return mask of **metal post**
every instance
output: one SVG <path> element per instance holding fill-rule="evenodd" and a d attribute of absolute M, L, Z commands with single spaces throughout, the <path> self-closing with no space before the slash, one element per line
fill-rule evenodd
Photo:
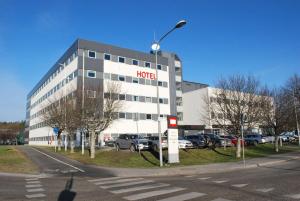
<path fill-rule="evenodd" d="M 295 89 L 293 89 L 293 99 L 294 109 L 296 121 L 296 126 L 298 137 L 299 145 L 300 147 L 300 138 L 299 127 L 298 118 L 296 104 L 295 98 L 296 100 L 295 93 Z"/>
<path fill-rule="evenodd" d="M 160 115 L 160 111 L 159 94 L 158 77 L 158 69 L 157 67 L 158 63 L 157 59 L 158 55 L 157 56 L 158 52 L 158 49 L 156 49 L 155 52 L 155 61 L 156 77 L 156 83 L 157 99 L 157 112 L 158 118 L 157 116 L 158 128 L 159 144 L 159 151 L 160 167 L 164 166 L 163 165 L 162 148 L 161 142 L 162 144 L 161 133 L 161 128 Z M 159 44 L 158 45 L 159 47 Z"/>
<path fill-rule="evenodd" d="M 84 87 L 85 82 L 84 84 L 85 70 L 85 53 L 83 49 L 83 65 L 82 80 L 82 120 L 84 117 L 84 97 L 85 99 L 84 95 L 85 85 Z M 84 146 L 85 138 L 84 140 L 85 136 L 83 128 L 82 130 L 82 155 L 84 155 Z"/>
<path fill-rule="evenodd" d="M 243 132 L 244 128 L 243 126 L 244 122 L 244 116 L 242 113 L 241 118 L 241 129 L 242 143 L 242 155 L 244 167 L 244 169 L 246 165 L 245 164 L 245 158 L 244 143 L 245 143 L 244 140 L 244 136 Z"/>

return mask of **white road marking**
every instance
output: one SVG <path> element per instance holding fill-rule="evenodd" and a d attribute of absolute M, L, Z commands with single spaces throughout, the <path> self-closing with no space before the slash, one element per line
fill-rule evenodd
<path fill-rule="evenodd" d="M 256 191 L 266 193 L 274 190 L 274 188 L 264 188 L 260 189 L 256 189 Z"/>
<path fill-rule="evenodd" d="M 230 200 L 222 198 L 218 198 L 211 201 L 233 201 L 231 200 Z"/>
<path fill-rule="evenodd" d="M 129 192 L 142 190 L 146 190 L 150 189 L 163 187 L 170 186 L 170 184 L 158 183 L 160 184 L 148 185 L 140 186 L 129 188 L 117 190 L 111 191 L 109 192 L 116 194 L 126 193 Z"/>
<path fill-rule="evenodd" d="M 26 185 L 25 184 L 26 188 L 31 188 L 42 187 L 42 185 L 38 184 L 34 184 L 30 185 Z"/>
<path fill-rule="evenodd" d="M 40 193 L 38 194 L 36 194 L 26 195 L 27 198 L 35 198 L 44 197 L 47 195 Z"/>
<path fill-rule="evenodd" d="M 210 177 L 204 177 L 200 178 L 197 179 L 201 180 L 206 180 L 212 178 Z"/>
<path fill-rule="evenodd" d="M 147 192 L 133 195 L 124 197 L 122 198 L 129 200 L 139 200 L 147 198 L 156 196 L 160 195 L 167 194 L 179 191 L 185 190 L 185 188 L 176 187 L 172 187 L 172 188 L 162 190 L 152 191 Z"/>
<path fill-rule="evenodd" d="M 184 176 L 187 178 L 195 177 L 192 175 L 187 175 L 189 176 Z"/>
<path fill-rule="evenodd" d="M 188 192 L 190 193 L 187 193 L 171 197 L 159 200 L 157 201 L 183 201 L 193 199 L 199 197 L 201 197 L 207 194 L 203 193 L 193 192 Z"/>
<path fill-rule="evenodd" d="M 39 181 L 28 181 L 25 183 L 30 184 L 37 184 L 41 182 Z"/>
<path fill-rule="evenodd" d="M 42 188 L 38 188 L 34 189 L 27 189 L 27 192 L 35 192 L 46 191 Z"/>
<path fill-rule="evenodd" d="M 219 184 L 224 183 L 230 181 L 228 180 L 218 180 L 216 181 L 212 181 L 215 183 Z"/>
<path fill-rule="evenodd" d="M 102 178 L 89 180 L 87 181 L 91 182 L 103 181 L 112 180 L 123 178 L 121 177 L 110 177 L 106 178 Z"/>
<path fill-rule="evenodd" d="M 289 195 L 285 195 L 285 197 L 289 197 L 295 199 L 300 199 L 300 194 L 291 194 Z"/>
<path fill-rule="evenodd" d="M 27 178 L 24 180 L 29 181 L 34 181 L 40 179 L 38 178 Z"/>
<path fill-rule="evenodd" d="M 231 186 L 241 188 L 247 186 L 249 184 L 235 184 Z"/>
<path fill-rule="evenodd" d="M 51 156 L 47 154 L 36 149 L 31 147 L 31 148 L 40 153 L 54 160 L 63 164 L 71 167 L 80 171 L 81 172 L 85 172 L 85 171 L 72 165 L 62 161 Z"/>
<path fill-rule="evenodd" d="M 118 187 L 122 187 L 134 185 L 139 184 L 151 183 L 154 181 L 150 180 L 144 180 L 140 181 L 137 181 L 125 183 L 117 184 L 110 185 L 104 186 L 99 186 L 103 189 L 106 189 Z"/>
<path fill-rule="evenodd" d="M 121 179 L 117 180 L 109 181 L 96 182 L 95 185 L 107 184 L 111 184 L 120 183 L 134 181 L 141 180 L 144 178 L 132 178 L 128 179 Z"/>

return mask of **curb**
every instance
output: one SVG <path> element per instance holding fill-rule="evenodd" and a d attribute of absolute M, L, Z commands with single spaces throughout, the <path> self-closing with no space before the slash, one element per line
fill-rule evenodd
<path fill-rule="evenodd" d="M 29 178 L 35 177 L 44 178 L 49 176 L 45 174 L 38 174 L 40 173 L 36 174 L 32 174 L 20 173 L 12 173 L 0 172 L 0 176 L 14 177 L 18 177 Z"/>

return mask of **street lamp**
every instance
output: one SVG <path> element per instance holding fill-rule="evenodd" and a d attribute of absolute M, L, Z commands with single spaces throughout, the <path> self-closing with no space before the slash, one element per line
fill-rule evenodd
<path fill-rule="evenodd" d="M 155 53 L 155 60 L 156 78 L 156 82 L 157 100 L 157 112 L 158 126 L 159 144 L 159 152 L 160 164 L 161 168 L 163 165 L 162 154 L 162 150 L 161 141 L 162 143 L 161 137 L 161 133 L 160 114 L 160 109 L 159 96 L 158 77 L 157 58 L 158 52 L 160 49 L 160 44 L 165 37 L 167 36 L 176 29 L 183 27 L 186 23 L 186 21 L 184 20 L 180 20 L 174 27 L 165 34 L 157 41 L 156 41 L 152 44 L 151 48 Z"/>

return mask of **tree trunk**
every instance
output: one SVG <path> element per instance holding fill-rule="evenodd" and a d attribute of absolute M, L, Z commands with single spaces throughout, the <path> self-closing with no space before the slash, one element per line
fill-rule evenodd
<path fill-rule="evenodd" d="M 275 136 L 275 151 L 278 152 L 279 152 L 279 136 Z"/>
<path fill-rule="evenodd" d="M 67 139 L 67 135 L 65 135 L 64 145 L 65 149 L 65 153 L 67 150 L 68 140 Z"/>
<path fill-rule="evenodd" d="M 237 158 L 240 158 L 241 156 L 241 141 L 240 137 L 238 137 L 237 142 L 236 155 Z"/>
<path fill-rule="evenodd" d="M 58 151 L 61 151 L 61 137 L 62 136 L 58 137 L 57 141 L 58 145 Z"/>
<path fill-rule="evenodd" d="M 74 153 L 75 142 L 74 141 L 74 134 L 71 134 L 70 137 L 70 153 Z"/>
<path fill-rule="evenodd" d="M 95 158 L 95 135 L 96 137 L 94 129 L 91 133 L 90 138 L 90 158 L 93 158 L 91 159 Z"/>
<path fill-rule="evenodd" d="M 284 146 L 283 145 L 282 142 L 282 138 L 280 138 L 279 142 L 280 140 L 280 147 Z"/>

